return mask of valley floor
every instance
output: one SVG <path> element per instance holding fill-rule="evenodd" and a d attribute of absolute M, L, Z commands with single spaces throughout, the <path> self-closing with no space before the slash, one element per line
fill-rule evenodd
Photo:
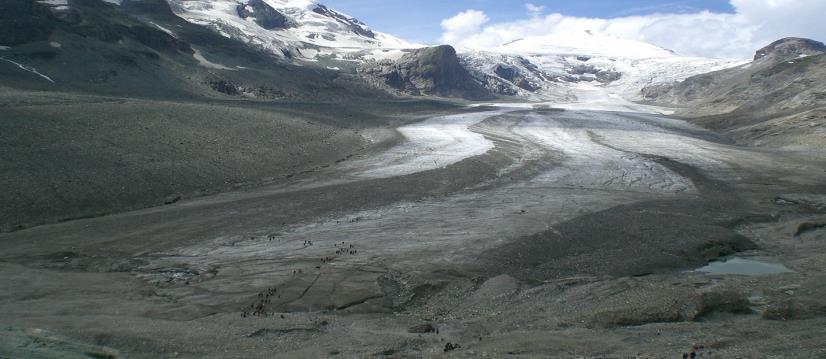
<path fill-rule="evenodd" d="M 733 146 L 711 132 L 626 104 L 616 108 L 605 102 L 596 109 L 583 104 L 556 108 L 521 105 L 482 106 L 476 112 L 437 116 L 397 128 L 406 139 L 378 153 L 366 152 L 329 167 L 296 176 L 286 182 L 176 202 L 171 205 L 102 217 L 41 226 L 1 235 L 0 275 L 0 356 L 17 357 L 93 356 L 218 358 L 243 357 L 679 357 L 693 350 L 716 357 L 826 356 L 826 161 L 810 152 L 790 152 Z M 695 272 L 710 260 L 735 255 L 787 266 L 788 272 L 757 276 Z"/>

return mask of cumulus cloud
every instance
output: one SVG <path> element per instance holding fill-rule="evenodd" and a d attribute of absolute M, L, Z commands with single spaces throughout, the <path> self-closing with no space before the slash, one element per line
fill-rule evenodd
<path fill-rule="evenodd" d="M 528 36 L 587 30 L 602 32 L 624 38 L 649 42 L 689 56 L 740 58 L 750 57 L 754 51 L 779 38 L 790 36 L 807 37 L 823 41 L 820 37 L 826 35 L 826 21 L 821 20 L 822 14 L 826 13 L 826 0 L 730 0 L 735 13 L 715 13 L 707 11 L 675 14 L 661 13 L 642 16 L 630 16 L 607 19 L 597 18 L 572 17 L 557 13 L 543 15 L 541 7 L 529 3 L 525 5 L 530 17 L 520 20 L 501 23 L 487 24 L 489 19 L 485 13 L 477 10 L 466 11 L 442 22 L 443 34 L 441 41 L 460 47 L 475 48 L 491 48 Z"/>
<path fill-rule="evenodd" d="M 446 19 L 441 22 L 441 26 L 445 31 L 441 39 L 444 43 L 455 43 L 463 41 L 461 40 L 479 32 L 483 25 L 489 21 L 488 17 L 484 12 L 476 10 L 467 10 L 460 13 L 453 17 Z"/>

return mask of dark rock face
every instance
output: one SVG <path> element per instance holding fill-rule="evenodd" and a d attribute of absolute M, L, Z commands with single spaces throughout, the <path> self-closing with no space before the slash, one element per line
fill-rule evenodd
<path fill-rule="evenodd" d="M 237 9 L 238 15 L 243 18 L 253 18 L 256 23 L 263 28 L 270 30 L 277 29 L 285 29 L 293 26 L 294 25 L 289 18 L 271 7 L 262 0 L 250 0 L 247 4 L 238 4 Z"/>
<path fill-rule="evenodd" d="M 0 2 L 0 45 L 7 46 L 12 46 L 34 41 L 39 41 L 47 39 L 54 29 L 55 25 L 55 20 L 49 9 L 34 1 L 30 0 L 4 0 Z"/>
<path fill-rule="evenodd" d="M 420 324 L 422 325 L 417 325 L 410 328 L 408 330 L 409 333 L 420 334 L 433 333 L 437 332 L 437 329 L 431 324 Z"/>
<path fill-rule="evenodd" d="M 329 17 L 345 25 L 353 32 L 361 36 L 375 39 L 375 33 L 367 27 L 367 25 L 360 21 L 354 18 L 348 17 L 342 14 L 332 10 L 323 5 L 319 4 L 313 8 L 313 12 Z"/>
<path fill-rule="evenodd" d="M 778 60 L 782 61 L 799 57 L 805 55 L 814 55 L 826 53 L 826 46 L 821 42 L 809 39 L 799 38 L 785 38 L 774 42 L 767 46 L 757 51 L 753 60 L 760 60 L 769 57 L 773 57 Z"/>
<path fill-rule="evenodd" d="M 568 73 L 575 75 L 576 81 L 586 81 L 595 80 L 602 83 L 608 83 L 619 80 L 622 76 L 622 74 L 614 71 L 599 69 L 592 65 L 580 64 L 568 69 Z"/>
<path fill-rule="evenodd" d="M 501 78 L 497 76 L 484 76 L 483 81 L 483 86 L 495 94 L 499 95 L 510 96 L 514 96 L 518 95 L 518 91 L 509 83 Z"/>
<path fill-rule="evenodd" d="M 287 93 L 279 89 L 267 86 L 243 85 L 235 81 L 215 76 L 212 76 L 203 83 L 205 84 L 215 91 L 230 96 L 239 96 L 250 97 L 260 99 L 282 99 L 289 96 Z"/>
<path fill-rule="evenodd" d="M 233 96 L 241 95 L 240 86 L 231 81 L 225 79 L 219 78 L 215 78 L 207 81 L 206 84 L 215 91 L 228 95 Z"/>
<path fill-rule="evenodd" d="M 518 70 L 512 67 L 499 64 L 494 69 L 494 73 L 503 78 L 509 81 L 513 81 L 519 74 Z"/>
<path fill-rule="evenodd" d="M 513 67 L 508 66 L 499 64 L 494 69 L 494 73 L 498 76 L 512 83 L 518 87 L 531 92 L 537 91 L 539 87 L 535 85 L 523 76 L 519 70 Z"/>
<path fill-rule="evenodd" d="M 455 51 L 451 46 L 444 45 L 436 47 L 413 50 L 394 63 L 383 63 L 362 68 L 361 72 L 369 79 L 380 80 L 380 84 L 405 93 L 415 95 L 432 95 L 461 98 L 473 100 L 493 99 L 492 94 L 478 83 L 460 63 Z"/>

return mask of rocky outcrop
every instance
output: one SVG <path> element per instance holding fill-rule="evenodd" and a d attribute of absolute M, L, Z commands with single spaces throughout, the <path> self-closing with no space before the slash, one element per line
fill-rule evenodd
<path fill-rule="evenodd" d="M 515 88 L 513 84 L 497 76 L 481 75 L 482 85 L 487 89 L 493 93 L 497 95 L 508 96 L 515 96 L 519 94 L 519 91 Z"/>
<path fill-rule="evenodd" d="M 349 17 L 330 9 L 323 5 L 317 4 L 312 11 L 318 14 L 326 16 L 335 20 L 347 26 L 350 31 L 359 35 L 373 39 L 376 37 L 375 33 L 367 27 L 367 25 L 355 18 Z"/>
<path fill-rule="evenodd" d="M 268 86 L 244 85 L 232 80 L 219 77 L 215 75 L 212 75 L 204 81 L 204 84 L 208 86 L 215 91 L 230 96 L 241 96 L 250 98 L 274 100 L 277 99 L 283 99 L 289 96 L 285 91 Z"/>
<path fill-rule="evenodd" d="M 650 103 L 681 108 L 676 114 L 692 118 L 697 123 L 728 134 L 743 143 L 783 147 L 826 148 L 826 117 L 822 116 L 826 109 L 826 46 L 814 40 L 787 38 L 775 42 L 758 51 L 753 62 L 737 67 L 691 77 L 678 83 L 647 87 L 642 90 L 642 97 Z"/>
<path fill-rule="evenodd" d="M 402 93 L 414 95 L 430 95 L 477 100 L 492 99 L 493 95 L 473 78 L 459 62 L 455 49 L 450 46 L 445 45 L 435 47 L 412 50 L 396 62 L 384 62 L 365 65 L 360 69 L 360 73 L 369 81 L 377 85 L 395 90 Z"/>
<path fill-rule="evenodd" d="M 598 68 L 592 65 L 586 64 L 578 64 L 568 69 L 567 72 L 571 75 L 568 80 L 572 82 L 591 81 L 596 81 L 602 83 L 610 83 L 618 80 L 623 76 L 619 72 Z"/>
<path fill-rule="evenodd" d="M 554 81 L 552 76 L 546 73 L 529 60 L 521 56 L 515 55 L 498 54 L 475 52 L 459 54 L 460 64 L 485 88 L 490 92 L 496 95 L 530 97 L 535 94 L 546 89 L 545 85 L 550 81 Z"/>
<path fill-rule="evenodd" d="M 250 0 L 246 3 L 242 3 L 237 6 L 237 11 L 239 16 L 246 19 L 253 19 L 253 21 L 263 28 L 270 30 L 279 29 L 285 29 L 293 26 L 294 25 L 288 17 L 276 10 L 262 0 Z"/>
<path fill-rule="evenodd" d="M 512 83 L 516 86 L 524 90 L 528 91 L 533 92 L 537 91 L 540 87 L 530 82 L 517 68 L 505 65 L 499 64 L 494 69 L 494 73 L 498 76 Z"/>
<path fill-rule="evenodd" d="M 754 57 L 754 60 L 772 59 L 781 61 L 798 58 L 804 56 L 808 56 L 820 54 L 826 52 L 826 46 L 821 42 L 809 39 L 799 38 L 785 38 L 774 42 L 767 46 L 757 51 Z"/>

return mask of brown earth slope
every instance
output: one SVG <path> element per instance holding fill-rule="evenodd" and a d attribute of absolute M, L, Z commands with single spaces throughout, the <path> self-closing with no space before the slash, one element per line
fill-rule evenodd
<path fill-rule="evenodd" d="M 678 113 L 705 127 L 728 134 L 741 143 L 785 148 L 826 149 L 826 53 L 826 45 L 812 40 L 786 37 L 756 52 L 753 62 L 737 67 L 692 77 L 680 83 L 648 87 L 642 90 L 646 101 L 662 105 L 681 107 Z"/>

